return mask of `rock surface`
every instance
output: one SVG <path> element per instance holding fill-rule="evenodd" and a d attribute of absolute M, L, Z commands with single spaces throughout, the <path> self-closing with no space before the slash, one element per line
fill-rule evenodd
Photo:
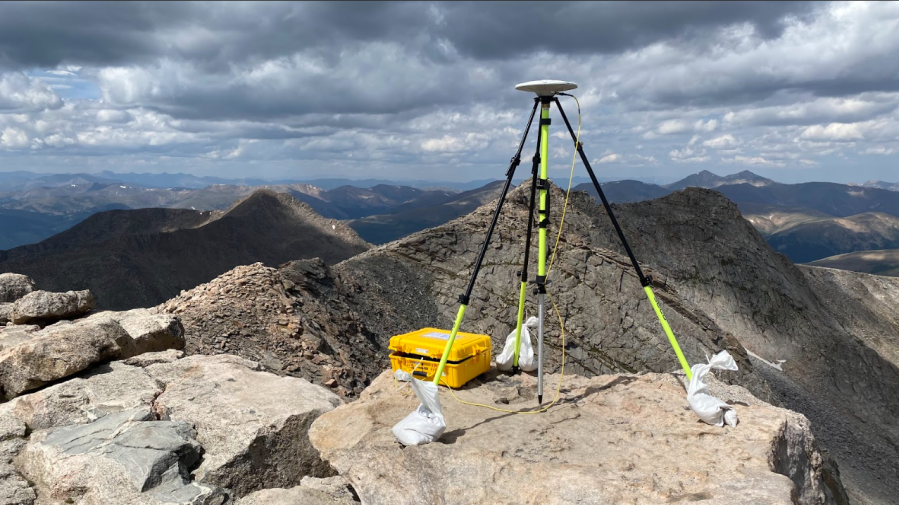
<path fill-rule="evenodd" d="M 681 378 L 669 374 L 607 375 L 590 378 L 565 376 L 560 401 L 542 415 L 512 415 L 457 403 L 441 388 L 441 397 L 448 428 L 438 443 L 403 448 L 396 442 L 389 428 L 417 407 L 418 400 L 395 391 L 390 372 L 383 373 L 358 400 L 321 416 L 310 429 L 310 441 L 351 484 L 364 503 L 407 503 L 626 504 L 688 502 L 716 504 L 831 504 L 822 475 L 824 465 L 804 416 L 760 402 L 742 388 L 712 381 L 712 393 L 737 405 L 741 423 L 735 428 L 719 428 L 701 423 L 687 406 Z M 513 378 L 500 376 L 473 383 L 456 393 L 461 399 L 513 410 L 534 410 L 534 378 L 524 375 Z M 555 391 L 558 375 L 547 376 L 547 391 Z"/>
<path fill-rule="evenodd" d="M 656 200 L 617 206 L 618 217 L 640 259 L 665 274 L 685 304 L 708 315 L 724 330 L 738 336 L 742 346 L 772 364 L 784 360 L 779 370 L 766 365 L 755 369 L 765 377 L 779 404 L 809 416 L 819 442 L 837 459 L 848 490 L 855 494 L 855 503 L 893 503 L 899 490 L 899 467 L 882 463 L 899 460 L 899 366 L 889 356 L 898 353 L 895 314 L 899 313 L 899 300 L 892 282 L 848 280 L 850 276 L 827 275 L 827 271 L 795 266 L 784 256 L 775 252 L 739 211 L 735 204 L 716 191 L 690 188 Z M 576 211 L 595 215 L 591 241 L 621 251 L 609 222 L 595 202 L 576 202 Z"/>
<path fill-rule="evenodd" d="M 744 386 L 762 400 L 808 414 L 820 442 L 838 459 L 849 486 L 872 503 L 891 503 L 899 481 L 897 466 L 884 463 L 899 458 L 899 396 L 899 369 L 889 357 L 893 340 L 890 320 L 881 325 L 878 314 L 899 313 L 899 304 L 876 289 L 824 290 L 781 255 L 776 254 L 728 200 L 713 190 L 689 189 L 658 200 L 617 207 L 616 212 L 646 273 L 653 275 L 656 294 L 690 364 L 725 348 L 738 360 L 739 374 L 720 373 L 722 382 Z M 462 218 L 379 247 L 332 266 L 310 261 L 293 262 L 278 269 L 233 272 L 157 308 L 189 319 L 188 353 L 232 352 L 259 361 L 272 371 L 303 377 L 322 385 L 335 381 L 337 394 L 352 398 L 385 366 L 389 337 L 426 326 L 450 327 L 458 307 L 457 296 L 464 288 L 493 212 L 491 203 Z M 568 334 L 569 371 L 587 376 L 611 373 L 669 372 L 680 368 L 603 210 L 587 194 L 575 193 L 572 197 L 549 285 Z M 461 329 L 492 336 L 496 355 L 514 324 L 527 210 L 526 187 L 509 193 Z M 546 363 L 550 372 L 559 368 L 558 315 L 548 311 Z M 831 310 L 848 294 L 870 310 Z M 555 227 L 565 195 L 553 187 L 552 209 Z M 780 370 L 749 356 L 748 350 L 772 363 L 787 359 Z M 528 297 L 526 313 L 536 313 L 532 295 Z M 833 284 L 833 280 L 820 277 L 820 284 Z"/>
<path fill-rule="evenodd" d="M 294 261 L 280 270 L 259 263 L 235 268 L 210 282 L 188 291 L 156 308 L 157 312 L 177 315 L 184 323 L 186 343 L 185 351 L 189 354 L 236 354 L 261 363 L 268 371 L 302 377 L 322 386 L 332 379 L 336 382 L 335 392 L 341 397 L 354 397 L 387 365 L 388 352 L 364 324 L 361 318 L 341 299 L 342 295 L 334 285 L 328 267 L 318 260 Z"/>
<path fill-rule="evenodd" d="M 12 320 L 13 309 L 14 305 L 13 303 L 0 303 L 0 325 L 4 325 Z"/>
<path fill-rule="evenodd" d="M 34 321 L 53 321 L 76 317 L 86 313 L 94 308 L 97 303 L 89 290 L 59 293 L 44 291 L 34 291 L 17 300 L 14 304 L 11 321 L 16 324 L 22 324 Z"/>
<path fill-rule="evenodd" d="M 74 503 L 145 503 L 149 504 L 178 503 L 201 504 L 224 503 L 225 497 L 221 490 L 189 481 L 189 472 L 201 458 L 201 450 L 191 426 L 187 422 L 155 421 L 147 409 L 138 408 L 107 415 L 92 423 L 55 428 L 34 434 L 15 461 L 18 470 L 39 488 L 41 500 Z"/>
<path fill-rule="evenodd" d="M 14 302 L 20 298 L 32 292 L 36 289 L 36 284 L 32 279 L 25 275 L 13 273 L 2 273 L 0 276 L 0 303 Z"/>
<path fill-rule="evenodd" d="M 308 441 L 307 431 L 314 418 L 342 403 L 333 393 L 298 378 L 280 377 L 260 370 L 260 364 L 231 355 L 179 357 L 177 351 L 144 354 L 142 360 L 113 361 L 71 379 L 0 405 L 0 503 L 21 505 L 68 503 L 81 505 L 118 504 L 188 504 L 205 505 L 235 503 L 239 497 L 268 487 L 286 487 L 286 495 L 320 499 L 320 503 L 344 503 L 349 492 L 343 479 L 316 479 L 334 474 Z"/>
<path fill-rule="evenodd" d="M 303 475 L 322 477 L 333 474 L 309 443 L 306 433 L 313 420 L 342 403 L 336 395 L 303 379 L 279 376 L 255 370 L 259 366 L 247 360 L 226 355 L 213 356 L 193 356 L 170 363 L 150 365 L 145 369 L 149 375 L 166 384 L 165 390 L 153 403 L 154 411 L 159 418 L 186 422 L 196 427 L 198 440 L 205 450 L 203 461 L 194 472 L 197 481 L 231 489 L 237 497 L 265 487 L 280 487 L 296 484 Z"/>
<path fill-rule="evenodd" d="M 342 477 L 322 478 L 316 478 L 304 477 L 300 485 L 289 489 L 281 488 L 266 489 L 255 492 L 241 499 L 238 505 L 352 505 L 357 503 Z"/>
<path fill-rule="evenodd" d="M 7 338 L 0 339 L 0 397 L 9 399 L 46 384 L 72 375 L 104 361 L 127 358 L 147 352 L 160 351 L 173 347 L 183 347 L 183 328 L 177 318 L 169 315 L 150 314 L 145 311 L 131 311 L 122 313 L 103 312 L 75 322 L 63 321 L 31 333 L 14 332 L 15 345 L 3 345 Z M 12 329 L 8 328 L 2 334 Z"/>

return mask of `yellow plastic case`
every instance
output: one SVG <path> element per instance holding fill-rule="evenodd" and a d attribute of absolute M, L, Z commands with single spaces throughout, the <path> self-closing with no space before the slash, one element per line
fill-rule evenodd
<path fill-rule="evenodd" d="M 389 347 L 393 352 L 390 357 L 393 371 L 400 369 L 412 374 L 416 379 L 429 381 L 433 380 L 451 331 L 433 328 L 425 328 L 413 332 L 391 337 Z M 453 388 L 459 388 L 472 379 L 489 370 L 492 354 L 492 345 L 490 336 L 458 332 L 444 369 L 441 383 Z"/>

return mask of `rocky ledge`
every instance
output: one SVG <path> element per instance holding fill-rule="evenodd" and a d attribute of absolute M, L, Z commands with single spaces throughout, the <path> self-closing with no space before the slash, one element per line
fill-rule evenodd
<path fill-rule="evenodd" d="M 0 405 L 0 503 L 11 505 L 56 504 L 199 504 L 268 503 L 353 503 L 349 488 L 319 456 L 308 441 L 308 427 L 316 417 L 342 403 L 336 395 L 303 379 L 277 376 L 260 370 L 260 364 L 230 355 L 182 357 L 182 351 L 169 350 L 100 366 L 83 375 Z"/>
<path fill-rule="evenodd" d="M 16 325 L 0 328 L 0 399 L 10 399 L 23 393 L 75 374 L 97 364 L 116 359 L 123 359 L 149 352 L 184 348 L 183 326 L 175 316 L 151 314 L 145 309 L 135 309 L 127 312 L 101 312 L 76 321 L 61 321 L 42 329 L 36 325 Z"/>
<path fill-rule="evenodd" d="M 735 428 L 719 428 L 701 423 L 687 406 L 682 378 L 672 374 L 605 375 L 588 378 L 565 375 L 559 401 L 543 414 L 517 415 L 457 403 L 444 388 L 440 394 L 448 429 L 436 444 L 403 448 L 393 437 L 390 428 L 419 405 L 407 388 L 397 392 L 390 371 L 379 376 L 357 401 L 324 414 L 314 422 L 308 434 L 314 447 L 353 487 L 363 503 L 417 504 L 422 503 L 482 504 L 487 503 L 532 504 L 632 504 L 693 502 L 711 504 L 809 504 L 838 503 L 833 494 L 843 495 L 839 479 L 825 465 L 804 416 L 763 403 L 739 386 L 728 386 L 710 378 L 711 393 L 737 406 L 741 423 Z M 534 378 L 524 375 L 516 377 L 494 376 L 482 383 L 475 380 L 456 394 L 461 400 L 513 410 L 534 410 Z M 559 376 L 547 376 L 546 399 L 554 398 Z"/>

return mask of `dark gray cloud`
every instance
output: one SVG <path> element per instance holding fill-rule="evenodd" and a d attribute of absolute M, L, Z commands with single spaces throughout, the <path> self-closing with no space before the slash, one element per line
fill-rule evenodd
<path fill-rule="evenodd" d="M 779 37 L 783 30 L 785 17 L 807 19 L 820 5 L 808 2 L 738 2 L 451 2 L 440 4 L 439 8 L 445 12 L 445 25 L 437 32 L 449 39 L 465 54 L 480 58 L 500 59 L 532 54 L 539 51 L 566 54 L 616 53 L 667 40 L 693 41 L 708 36 L 710 31 L 738 24 L 748 23 L 754 27 L 759 37 L 766 39 Z"/>
<path fill-rule="evenodd" d="M 452 168 L 459 178 L 482 177 L 486 167 L 505 164 L 525 122 L 532 98 L 512 88 L 519 81 L 551 77 L 577 81 L 585 113 L 584 132 L 598 166 L 634 176 L 721 167 L 808 171 L 851 162 L 885 167 L 899 151 L 899 44 L 895 34 L 899 3 L 611 2 L 319 2 L 83 3 L 0 3 L 0 156 L 32 166 L 39 160 L 93 164 L 100 170 L 121 161 L 171 170 L 194 167 L 284 171 L 291 167 L 350 175 L 355 171 L 409 174 Z M 565 166 L 567 141 L 553 144 L 553 159 Z"/>
<path fill-rule="evenodd" d="M 448 41 L 463 55 L 479 59 L 504 59 L 543 51 L 566 54 L 615 53 L 670 39 L 695 39 L 707 35 L 707 31 L 749 22 L 764 40 L 781 35 L 786 17 L 807 18 L 819 5 L 807 2 L 432 2 L 365 2 L 244 3 L 146 2 L 49 2 L 0 4 L 0 63 L 10 67 L 52 67 L 63 64 L 86 65 L 119 65 L 166 56 L 184 58 L 215 69 L 252 58 L 273 58 L 315 48 L 325 55 L 337 55 L 345 44 L 390 41 L 415 46 L 423 53 L 438 58 L 446 54 L 438 48 Z"/>

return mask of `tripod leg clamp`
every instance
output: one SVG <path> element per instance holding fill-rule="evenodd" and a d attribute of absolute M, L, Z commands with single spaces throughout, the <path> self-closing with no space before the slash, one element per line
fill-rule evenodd
<path fill-rule="evenodd" d="M 537 179 L 536 189 L 541 190 L 545 190 L 545 208 L 540 211 L 543 217 L 537 225 L 541 228 L 547 228 L 550 221 L 551 197 L 551 191 L 550 193 L 551 184 L 548 179 Z"/>

